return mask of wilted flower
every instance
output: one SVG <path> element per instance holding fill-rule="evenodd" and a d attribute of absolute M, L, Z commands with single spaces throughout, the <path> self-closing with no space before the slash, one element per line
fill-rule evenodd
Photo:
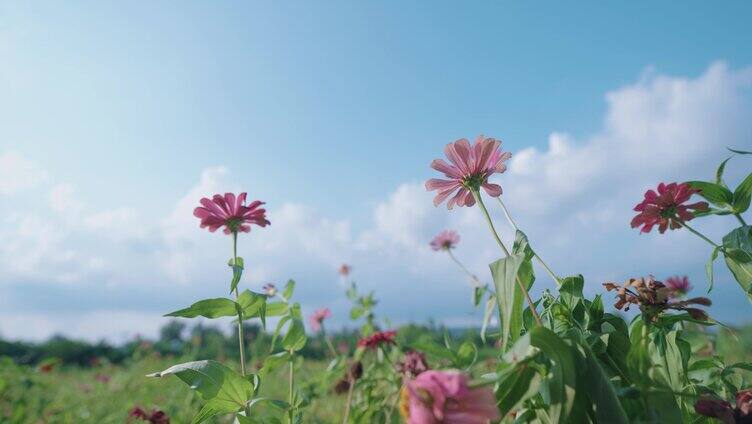
<path fill-rule="evenodd" d="M 346 264 L 342 264 L 339 269 L 338 271 L 341 276 L 345 277 L 349 276 L 350 272 L 351 272 L 352 268 L 350 265 Z"/>
<path fill-rule="evenodd" d="M 700 415 L 721 419 L 720 420 L 724 423 L 729 424 L 733 424 L 736 422 L 733 410 L 731 406 L 728 402 L 710 397 L 704 396 L 697 400 L 694 405 L 695 412 Z"/>
<path fill-rule="evenodd" d="M 310 315 L 309 320 L 309 325 L 314 332 L 320 331 L 323 321 L 331 316 L 331 311 L 327 308 L 323 308 L 315 311 Z"/>
<path fill-rule="evenodd" d="M 749 417 L 752 421 L 752 389 L 748 389 L 737 392 L 735 398 L 737 414 L 741 417 Z"/>
<path fill-rule="evenodd" d="M 677 298 L 685 295 L 692 289 L 687 276 L 679 277 L 681 276 L 673 276 L 666 279 L 664 283 L 669 290 L 669 296 L 673 298 Z"/>
<path fill-rule="evenodd" d="M 347 372 L 345 376 L 339 380 L 335 385 L 334 389 L 335 393 L 340 394 L 347 392 L 350 388 L 356 381 L 362 377 L 363 373 L 363 367 L 361 361 L 355 361 L 350 367 Z"/>
<path fill-rule="evenodd" d="M 472 206 L 475 202 L 472 192 L 477 192 L 482 187 L 491 197 L 497 197 L 501 195 L 502 189 L 499 185 L 488 182 L 488 178 L 495 173 L 503 173 L 506 169 L 505 161 L 511 158 L 511 153 L 499 150 L 501 142 L 495 139 L 479 136 L 472 147 L 467 139 L 461 139 L 449 144 L 445 147 L 445 154 L 452 164 L 447 163 L 441 159 L 434 160 L 431 164 L 432 168 L 443 173 L 448 179 L 431 179 L 426 182 L 425 186 L 428 191 L 438 191 L 433 201 L 436 207 L 453 194 L 457 192 L 447 203 L 448 209 L 452 209 L 455 204 L 459 206 Z"/>
<path fill-rule="evenodd" d="M 703 211 L 708 209 L 708 202 L 698 202 L 687 205 L 683 204 L 690 200 L 691 196 L 699 191 L 690 187 L 688 183 L 674 183 L 668 184 L 660 183 L 657 188 L 657 193 L 652 190 L 648 190 L 643 201 L 635 206 L 634 210 L 640 213 L 631 220 L 631 228 L 641 227 L 641 232 L 646 233 L 650 232 L 653 226 L 658 225 L 659 233 L 664 233 L 667 228 L 677 229 L 682 227 L 682 223 L 694 218 L 694 211 Z"/>
<path fill-rule="evenodd" d="M 267 296 L 271 297 L 275 296 L 277 294 L 277 290 L 276 286 L 272 283 L 268 283 L 261 287 L 263 291 Z"/>
<path fill-rule="evenodd" d="M 404 375 L 406 378 L 411 379 L 428 370 L 428 367 L 425 354 L 421 352 L 411 350 L 406 353 L 402 361 L 396 364 L 397 371 Z"/>
<path fill-rule="evenodd" d="M 169 424 L 170 420 L 166 413 L 162 411 L 157 409 L 153 409 L 149 412 L 140 407 L 134 407 L 129 413 L 128 418 L 129 422 L 136 419 L 149 422 L 151 424 Z"/>
<path fill-rule="evenodd" d="M 357 344 L 358 347 L 365 347 L 369 348 L 374 349 L 383 344 L 395 344 L 394 339 L 397 332 L 393 330 L 388 331 L 377 332 L 367 337 L 360 339 Z"/>
<path fill-rule="evenodd" d="M 455 231 L 449 230 L 445 230 L 438 234 L 430 243 L 431 248 L 435 251 L 446 250 L 454 249 L 459 242 L 460 238 L 459 234 Z"/>
<path fill-rule="evenodd" d="M 240 193 L 237 197 L 232 193 L 227 193 L 223 196 L 218 194 L 214 195 L 212 199 L 202 198 L 200 202 L 202 206 L 195 208 L 194 215 L 201 220 L 200 228 L 208 228 L 210 232 L 214 232 L 218 229 L 224 226 L 224 233 L 228 234 L 240 232 L 250 232 L 252 223 L 253 224 L 263 227 L 271 223 L 266 219 L 266 210 L 259 207 L 265 203 L 258 201 L 253 201 L 248 206 L 244 205 L 248 193 Z"/>
<path fill-rule="evenodd" d="M 493 391 L 486 387 L 472 389 L 468 387 L 468 377 L 457 371 L 427 371 L 422 373 L 413 380 L 407 382 L 401 393 L 400 409 L 408 424 L 484 424 L 497 421 L 501 418 Z"/>
<path fill-rule="evenodd" d="M 662 282 L 654 280 L 653 275 L 646 278 L 631 278 L 622 285 L 611 282 L 602 283 L 607 291 L 617 291 L 617 301 L 614 307 L 620 310 L 628 311 L 631 305 L 638 305 L 640 309 L 649 319 L 654 320 L 662 312 L 669 309 L 685 311 L 697 320 L 706 320 L 708 317 L 706 312 L 700 309 L 688 306 L 693 305 L 710 306 L 711 300 L 702 296 L 681 301 L 670 301 L 671 289 L 665 286 Z"/>

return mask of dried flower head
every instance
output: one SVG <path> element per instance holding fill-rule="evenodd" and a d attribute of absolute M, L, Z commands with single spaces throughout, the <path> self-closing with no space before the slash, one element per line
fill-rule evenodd
<path fill-rule="evenodd" d="M 397 333 L 394 329 L 389 331 L 377 332 L 367 337 L 360 339 L 357 344 L 358 347 L 364 347 L 374 349 L 378 347 L 383 344 L 395 344 L 394 339 Z"/>
<path fill-rule="evenodd" d="M 425 186 L 428 191 L 438 191 L 433 201 L 436 207 L 456 192 L 447 204 L 448 209 L 452 209 L 455 204 L 459 206 L 473 206 L 475 202 L 472 192 L 478 192 L 482 187 L 491 197 L 497 197 L 501 195 L 502 189 L 499 185 L 488 182 L 488 178 L 495 173 L 503 173 L 506 169 L 505 161 L 511 158 L 511 153 L 500 151 L 501 141 L 491 138 L 486 138 L 480 135 L 472 147 L 467 139 L 461 139 L 449 144 L 445 147 L 445 155 L 451 161 L 451 165 L 441 159 L 434 160 L 431 164 L 432 168 L 443 173 L 449 179 L 430 179 L 426 182 Z"/>
<path fill-rule="evenodd" d="M 728 424 L 733 424 L 737 421 L 734 416 L 734 412 L 729 402 L 707 396 L 703 396 L 695 402 L 694 407 L 696 413 L 708 417 L 717 418 L 722 422 Z"/>
<path fill-rule="evenodd" d="M 342 277 L 346 277 L 349 276 L 350 272 L 351 272 L 352 268 L 350 265 L 346 264 L 342 264 L 339 269 L 338 271 L 339 273 Z"/>
<path fill-rule="evenodd" d="M 709 306 L 711 302 L 708 298 L 698 297 L 680 301 L 671 301 L 671 289 L 659 281 L 654 280 L 653 275 L 646 278 L 631 278 L 623 284 L 608 282 L 602 284 L 609 291 L 616 291 L 617 302 L 613 305 L 616 309 L 628 311 L 631 305 L 638 305 L 641 311 L 649 320 L 653 321 L 663 312 L 670 309 L 684 311 L 697 320 L 708 320 L 707 312 L 689 305 Z"/>
<path fill-rule="evenodd" d="M 692 195 L 700 191 L 691 188 L 688 183 L 674 183 L 668 184 L 660 183 L 657 188 L 657 193 L 651 189 L 645 193 L 644 200 L 635 206 L 634 210 L 639 212 L 631 221 L 631 228 L 642 227 L 640 232 L 649 233 L 656 224 L 660 233 L 664 233 L 668 228 L 677 229 L 683 227 L 682 223 L 694 219 L 694 211 L 703 211 L 708 209 L 708 202 L 698 202 L 686 205 Z"/>
<path fill-rule="evenodd" d="M 252 224 L 264 227 L 271 224 L 266 218 L 266 210 L 259 207 L 265 203 L 258 201 L 254 201 L 246 206 L 245 204 L 247 193 L 241 193 L 237 196 L 232 193 L 227 193 L 223 196 L 216 193 L 211 199 L 205 198 L 200 199 L 201 206 L 194 209 L 194 215 L 201 220 L 200 228 L 208 228 L 210 232 L 214 232 L 219 228 L 224 227 L 224 233 L 229 234 L 241 232 L 250 232 Z"/>
<path fill-rule="evenodd" d="M 460 238 L 459 234 L 455 231 L 449 230 L 445 230 L 438 234 L 430 243 L 431 248 L 435 251 L 446 250 L 454 249 L 459 242 Z"/>
<path fill-rule="evenodd" d="M 425 353 L 410 350 L 405 354 L 403 360 L 396 364 L 397 371 L 402 374 L 407 379 L 411 379 L 416 377 L 423 372 L 427 371 L 429 368 L 427 363 Z"/>

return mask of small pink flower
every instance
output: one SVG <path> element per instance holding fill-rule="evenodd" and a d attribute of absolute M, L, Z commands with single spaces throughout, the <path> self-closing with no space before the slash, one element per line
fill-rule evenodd
<path fill-rule="evenodd" d="M 736 408 L 738 412 L 741 417 L 747 417 L 752 416 L 752 389 L 748 389 L 737 392 L 735 396 Z"/>
<path fill-rule="evenodd" d="M 445 153 L 451 164 L 441 159 L 434 160 L 431 164 L 432 168 L 443 173 L 449 179 L 431 179 L 426 182 L 425 186 L 428 191 L 438 191 L 433 201 L 436 207 L 450 196 L 457 192 L 447 203 L 448 209 L 452 209 L 455 204 L 459 206 L 473 206 L 475 202 L 472 192 L 477 191 L 482 187 L 491 197 L 499 197 L 503 189 L 497 184 L 488 183 L 488 178 L 495 173 L 503 173 L 506 169 L 505 161 L 511 158 L 511 153 L 500 151 L 501 141 L 491 138 L 480 136 L 476 140 L 475 145 L 471 146 L 467 139 L 461 139 L 449 144 L 445 148 Z"/>
<path fill-rule="evenodd" d="M 338 271 L 341 276 L 345 277 L 349 276 L 350 272 L 351 272 L 352 268 L 350 265 L 346 264 L 342 264 L 339 269 Z"/>
<path fill-rule="evenodd" d="M 270 297 L 274 297 L 277 293 L 278 290 L 277 290 L 276 286 L 272 283 L 268 283 L 264 285 L 263 284 L 262 289 L 265 294 Z"/>
<path fill-rule="evenodd" d="M 377 332 L 367 337 L 360 339 L 357 344 L 358 347 L 364 347 L 372 349 L 376 349 L 378 347 L 383 344 L 395 344 L 394 339 L 397 333 L 394 329 L 389 331 Z"/>
<path fill-rule="evenodd" d="M 664 233 L 668 228 L 677 229 L 682 227 L 682 223 L 695 218 L 694 211 L 703 211 L 708 209 L 708 202 L 698 202 L 686 205 L 692 195 L 700 191 L 691 188 L 688 183 L 674 183 L 668 184 L 660 183 L 657 188 L 657 193 L 652 190 L 648 190 L 643 201 L 634 207 L 634 211 L 640 212 L 631 220 L 631 228 L 641 227 L 641 233 L 649 233 L 656 224 L 660 233 Z"/>
<path fill-rule="evenodd" d="M 402 394 L 401 411 L 409 424 L 485 424 L 497 421 L 501 418 L 493 391 L 487 387 L 476 388 L 472 389 L 468 387 L 468 376 L 457 371 L 424 371 L 413 380 L 407 382 Z"/>
<path fill-rule="evenodd" d="M 691 286 L 687 276 L 679 277 L 681 276 L 673 276 L 668 278 L 664 282 L 665 286 L 669 289 L 669 296 L 673 298 L 680 297 L 687 294 L 691 290 Z"/>
<path fill-rule="evenodd" d="M 330 309 L 326 308 L 322 308 L 315 311 L 309 316 L 309 324 L 311 328 L 314 332 L 318 332 L 321 328 L 322 324 L 324 320 L 331 317 L 331 313 Z"/>
<path fill-rule="evenodd" d="M 430 243 L 431 248 L 435 251 L 445 250 L 449 250 L 455 247 L 460 242 L 460 237 L 458 233 L 454 231 L 450 230 L 445 230 L 438 234 Z"/>
<path fill-rule="evenodd" d="M 202 206 L 195 208 L 194 215 L 201 220 L 200 228 L 208 228 L 210 232 L 214 232 L 218 229 L 224 226 L 224 233 L 229 234 L 240 232 L 250 232 L 252 224 L 264 227 L 271 224 L 266 218 L 266 210 L 259 207 L 265 203 L 258 201 L 253 201 L 248 206 L 244 205 L 248 193 L 240 193 L 237 197 L 232 193 L 227 193 L 223 196 L 218 194 L 214 195 L 212 199 L 202 198 L 200 202 Z"/>

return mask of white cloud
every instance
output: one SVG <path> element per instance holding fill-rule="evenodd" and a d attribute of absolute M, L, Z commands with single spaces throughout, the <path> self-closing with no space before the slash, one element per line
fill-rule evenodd
<path fill-rule="evenodd" d="M 26 190 L 32 189 L 44 180 L 46 176 L 45 172 L 35 163 L 19 153 L 14 151 L 8 151 L 0 155 L 0 195 L 11 195 Z"/>

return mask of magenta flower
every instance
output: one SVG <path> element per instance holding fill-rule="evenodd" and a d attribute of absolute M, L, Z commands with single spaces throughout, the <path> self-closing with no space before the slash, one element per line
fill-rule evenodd
<path fill-rule="evenodd" d="M 372 349 L 376 349 L 378 347 L 383 344 L 395 344 L 394 339 L 397 333 L 395 330 L 377 332 L 367 337 L 360 339 L 357 344 L 358 347 L 364 347 Z"/>
<path fill-rule="evenodd" d="M 460 237 L 458 233 L 454 231 L 450 230 L 445 230 L 438 234 L 430 243 L 431 248 L 435 251 L 445 250 L 449 250 L 455 247 L 460 242 Z"/>
<path fill-rule="evenodd" d="M 352 268 L 350 265 L 346 264 L 343 263 L 340 267 L 338 271 L 339 273 L 342 277 L 346 277 L 349 276 L 350 272 L 351 272 Z"/>
<path fill-rule="evenodd" d="M 736 422 L 733 409 L 729 403 L 725 401 L 707 396 L 704 396 L 695 402 L 694 407 L 696 413 L 708 417 L 717 418 L 722 422 L 726 424 L 733 424 Z"/>
<path fill-rule="evenodd" d="M 664 281 L 664 285 L 669 289 L 669 296 L 674 298 L 684 296 L 692 289 L 687 276 L 679 277 L 681 276 L 673 276 L 668 278 Z"/>
<path fill-rule="evenodd" d="M 331 317 L 331 313 L 330 309 L 326 308 L 322 308 L 315 311 L 309 316 L 309 324 L 311 328 L 314 332 L 318 332 L 321 328 L 324 320 Z"/>
<path fill-rule="evenodd" d="M 447 204 L 448 209 L 452 209 L 455 204 L 459 206 L 472 206 L 475 202 L 472 192 L 477 192 L 482 187 L 491 197 L 497 197 L 501 195 L 503 189 L 497 184 L 488 183 L 488 178 L 495 173 L 503 173 L 506 169 L 505 161 L 511 158 L 511 153 L 500 151 L 501 141 L 491 138 L 480 136 L 476 139 L 475 145 L 471 146 L 467 139 L 461 139 L 449 144 L 445 147 L 445 154 L 452 164 L 447 163 L 441 159 L 434 160 L 431 164 L 432 168 L 443 173 L 449 179 L 429 179 L 425 185 L 428 191 L 438 191 L 434 199 L 434 205 L 437 206 L 456 192 Z"/>
<path fill-rule="evenodd" d="M 425 371 L 407 383 L 401 394 L 401 411 L 408 424 L 484 424 L 497 421 L 501 418 L 493 391 L 487 387 L 476 388 L 472 389 L 468 387 L 468 376 L 457 371 Z"/>
<path fill-rule="evenodd" d="M 703 211 L 708 209 L 708 202 L 698 202 L 685 205 L 692 195 L 700 191 L 693 189 L 686 183 L 679 184 L 675 183 L 668 184 L 660 183 L 657 188 L 657 193 L 651 189 L 647 191 L 642 202 L 635 206 L 634 211 L 640 212 L 631 220 L 631 228 L 642 226 L 641 233 L 649 233 L 654 225 L 658 225 L 659 233 L 664 233 L 668 228 L 677 229 L 682 227 L 682 223 L 690 220 L 695 217 L 694 211 Z"/>
<path fill-rule="evenodd" d="M 224 226 L 224 234 L 230 234 L 240 232 L 250 232 L 252 224 L 264 227 L 271 224 L 266 218 L 266 210 L 259 207 L 265 203 L 258 201 L 253 201 L 248 206 L 244 205 L 246 199 L 247 193 L 240 193 L 237 197 L 232 193 L 227 193 L 223 196 L 218 194 L 214 195 L 212 199 L 202 198 L 200 202 L 202 206 L 195 208 L 194 215 L 201 220 L 200 228 L 208 228 L 210 232 L 214 232 L 218 229 Z"/>

